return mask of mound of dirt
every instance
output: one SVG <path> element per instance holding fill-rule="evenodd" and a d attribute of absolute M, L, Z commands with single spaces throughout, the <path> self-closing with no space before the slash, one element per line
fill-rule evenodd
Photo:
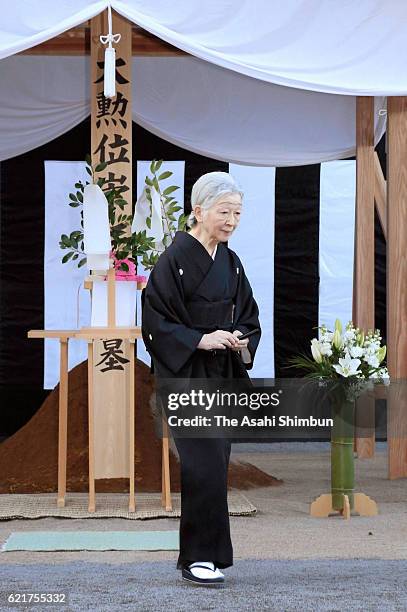
<path fill-rule="evenodd" d="M 0 493 L 32 493 L 55 492 L 57 488 L 58 432 L 58 385 L 49 395 L 41 407 L 26 425 L 0 445 Z M 153 387 L 153 379 L 147 366 L 138 359 L 135 366 L 136 374 L 136 450 L 135 457 L 136 491 L 145 492 L 157 492 L 161 490 L 161 441 L 156 435 L 154 418 L 149 403 Z M 67 480 L 67 491 L 76 492 L 84 492 L 88 490 L 88 421 L 87 398 L 87 363 L 83 362 L 69 373 Z M 248 463 L 238 462 L 231 462 L 229 472 L 229 488 L 242 489 L 278 485 L 282 482 Z M 128 492 L 128 479 L 101 479 L 96 481 L 96 490 L 100 492 Z M 180 491 L 180 475 L 178 457 L 170 451 L 171 487 L 172 491 Z"/>

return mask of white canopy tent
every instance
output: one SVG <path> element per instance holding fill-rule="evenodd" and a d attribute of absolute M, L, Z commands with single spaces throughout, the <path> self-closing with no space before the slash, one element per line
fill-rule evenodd
<path fill-rule="evenodd" d="M 374 144 L 383 132 L 383 125 L 372 109 L 374 97 L 376 111 L 383 106 L 382 96 L 390 96 L 388 112 L 389 155 L 388 160 L 387 246 L 388 288 L 388 363 L 391 376 L 398 378 L 407 377 L 407 363 L 403 357 L 407 345 L 406 260 L 403 251 L 406 237 L 407 215 L 405 210 L 407 159 L 407 71 L 405 67 L 405 28 L 407 21 L 407 6 L 403 0 L 364 0 L 342 3 L 326 0 L 204 0 L 178 0 L 174 4 L 163 0 L 114 0 L 110 1 L 64 0 L 57 4 L 48 0 L 35 5 L 29 0 L 17 0 L 11 4 L 0 1 L 2 23 L 0 27 L 0 47 L 3 117 L 0 110 L 0 129 L 15 116 L 23 121 L 31 114 L 21 102 L 26 92 L 28 101 L 38 101 L 36 122 L 29 132 L 32 143 L 63 133 L 60 107 L 68 103 L 70 127 L 87 115 L 85 90 L 52 102 L 52 90 L 45 81 L 42 89 L 20 76 L 20 95 L 15 93 L 14 110 L 6 91 L 23 68 L 14 69 L 6 58 L 50 39 L 97 15 L 110 6 L 121 15 L 156 36 L 198 58 L 185 63 L 185 72 L 191 79 L 183 101 L 177 100 L 172 81 L 158 67 L 145 69 L 146 99 L 136 102 L 133 110 L 140 123 L 157 134 L 187 148 L 222 159 L 258 165 L 283 165 L 311 163 L 357 154 L 357 189 L 355 295 L 355 323 L 366 328 L 374 326 Z M 6 130 L 6 138 L 0 149 L 2 156 L 19 154 Z M 41 120 L 48 108 L 56 121 L 52 130 Z M 219 139 L 216 109 L 228 122 Z M 406 467 L 395 453 L 398 475 L 407 475 Z M 207 134 L 211 131 L 222 143 L 215 146 Z M 164 97 L 154 73 L 166 84 Z M 200 77 L 200 90 L 193 87 Z M 141 89 L 135 88 L 136 100 Z M 42 134 L 35 134 L 35 124 Z M 180 78 L 174 71 L 172 78 Z"/>
<path fill-rule="evenodd" d="M 177 2 L 141 0 L 62 0 L 57 3 L 47 0 L 35 4 L 29 0 L 18 0 L 12 3 L 2 0 L 0 4 L 2 19 L 0 30 L 0 58 L 4 58 L 39 44 L 99 14 L 109 5 L 120 14 L 158 37 L 196 57 L 260 80 L 285 86 L 327 93 L 374 96 L 407 94 L 407 77 L 404 54 L 407 5 L 403 0 L 361 0 L 357 3 L 353 2 L 339 3 L 332 0 L 287 0 L 283 1 L 253 0 L 177 0 Z"/>
<path fill-rule="evenodd" d="M 335 95 L 288 88 L 259 81 L 192 57 L 176 57 L 136 57 L 132 65 L 133 103 L 132 112 L 134 121 L 156 135 L 172 143 L 205 156 L 229 162 L 260 166 L 298 166 L 345 158 L 356 154 L 356 100 L 354 96 Z M 24 153 L 48 142 L 73 128 L 90 114 L 89 57 L 23 56 L 10 57 L 0 61 L 0 81 L 6 85 L 0 89 L 0 161 Z M 385 130 L 385 116 L 378 113 L 385 105 L 385 99 L 378 96 L 375 100 L 375 143 L 379 141 Z"/>
<path fill-rule="evenodd" d="M 27 0 L 21 0 L 3 7 L 0 31 L 0 58 L 5 58 L 39 44 L 97 15 L 109 5 L 126 18 L 171 44 L 195 56 L 180 58 L 138 58 L 133 67 L 133 81 L 136 85 L 133 108 L 133 119 L 153 133 L 187 149 L 219 159 L 244 164 L 278 166 L 311 164 L 355 155 L 355 95 L 375 96 L 375 143 L 384 132 L 384 118 L 377 113 L 385 104 L 383 96 L 407 93 L 407 81 L 403 61 L 403 24 L 407 19 L 407 7 L 399 0 L 393 0 L 384 6 L 377 2 L 348 3 L 344 6 L 331 1 L 292 0 L 288 2 L 207 0 L 203 3 L 192 0 L 164 1 L 131 0 L 110 2 L 77 0 L 55 4 L 47 0 L 36 6 Z M 0 77 L 3 84 L 0 94 L 0 160 L 17 155 L 47 142 L 72 128 L 89 114 L 88 63 L 85 58 L 19 57 L 0 62 Z"/>

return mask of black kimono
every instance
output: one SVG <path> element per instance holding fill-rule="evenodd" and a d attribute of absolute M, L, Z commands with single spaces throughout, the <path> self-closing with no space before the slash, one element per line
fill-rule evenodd
<path fill-rule="evenodd" d="M 189 233 L 177 231 L 173 243 L 160 257 L 150 276 L 143 298 L 142 335 L 157 377 L 168 378 L 249 378 L 246 370 L 251 368 L 261 332 L 250 336 L 248 347 L 252 362 L 244 364 L 239 354 L 229 349 L 210 351 L 196 349 L 203 335 L 219 329 L 232 332 L 238 329 L 244 333 L 259 327 L 258 309 L 242 265 L 237 255 L 224 244 L 219 242 L 214 260 L 203 245 Z M 230 452 L 230 441 L 226 439 L 203 438 L 199 439 L 175 438 L 181 465 L 181 498 L 180 551 L 177 568 L 181 568 L 195 561 L 213 561 L 220 569 L 233 564 L 233 553 L 230 537 L 227 501 L 227 475 Z"/>

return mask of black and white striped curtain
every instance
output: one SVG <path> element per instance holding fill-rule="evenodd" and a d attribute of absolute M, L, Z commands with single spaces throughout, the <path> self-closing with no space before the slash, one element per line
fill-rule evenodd
<path fill-rule="evenodd" d="M 353 249 L 354 164 L 352 160 L 315 165 L 274 169 L 231 165 L 197 155 L 161 140 L 134 124 L 133 142 L 134 198 L 137 184 L 137 160 L 163 159 L 186 162 L 183 186 L 185 209 L 188 213 L 192 185 L 203 173 L 215 170 L 231 171 L 245 191 L 244 213 L 240 227 L 230 244 L 242 259 L 260 306 L 263 334 L 254 376 L 292 376 L 295 372 L 284 369 L 290 356 L 308 350 L 309 340 L 317 334 L 317 326 L 339 315 L 344 321 L 351 316 L 351 301 Z M 44 389 L 44 349 L 41 341 L 27 339 L 27 330 L 44 328 L 44 289 L 47 282 L 44 266 L 45 224 L 45 179 L 44 162 L 48 160 L 72 161 L 84 159 L 90 143 L 90 123 L 88 119 L 68 133 L 40 148 L 1 164 L 1 245 L 0 277 L 1 287 L 0 325 L 0 370 L 1 400 L 0 435 L 8 435 L 23 425 L 41 404 L 47 393 Z M 376 227 L 376 325 L 385 331 L 385 245 L 378 221 Z"/>

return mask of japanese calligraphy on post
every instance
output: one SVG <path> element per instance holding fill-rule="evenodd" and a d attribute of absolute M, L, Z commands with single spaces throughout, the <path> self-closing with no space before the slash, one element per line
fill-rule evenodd
<path fill-rule="evenodd" d="M 105 46 L 100 43 L 92 45 L 91 61 L 92 65 L 91 105 L 92 115 L 91 137 L 92 155 L 92 165 L 107 163 L 106 168 L 98 175 L 106 180 L 104 188 L 115 189 L 121 192 L 123 198 L 127 203 L 125 214 L 132 214 L 132 127 L 131 74 L 131 24 L 113 12 L 113 32 L 122 34 L 120 41 L 114 45 L 116 50 L 116 69 L 115 73 L 116 93 L 115 98 L 106 98 L 104 94 L 104 54 Z M 99 16 L 99 20 L 92 20 L 92 41 L 98 41 L 100 34 L 107 31 L 106 12 Z M 100 31 L 96 31 L 96 23 L 100 23 Z"/>
<path fill-rule="evenodd" d="M 91 20 L 91 152 L 93 168 L 102 163 L 107 165 L 96 177 L 105 179 L 102 189 L 106 190 L 114 188 L 120 192 L 121 197 L 126 203 L 122 212 L 127 215 L 132 215 L 132 147 L 131 72 L 132 50 L 131 24 L 113 11 L 112 34 L 121 34 L 120 42 L 112 44 L 116 50 L 116 60 L 115 73 L 116 95 L 111 99 L 104 96 L 104 59 L 105 47 L 100 41 L 100 36 L 108 33 L 107 11 L 104 12 Z M 95 478 L 108 478 L 129 477 L 129 458 L 128 454 L 129 442 L 129 403 L 128 390 L 130 350 L 134 350 L 134 343 L 131 349 L 128 340 L 111 338 L 94 343 L 94 397 L 95 439 L 94 455 L 95 461 Z"/>

